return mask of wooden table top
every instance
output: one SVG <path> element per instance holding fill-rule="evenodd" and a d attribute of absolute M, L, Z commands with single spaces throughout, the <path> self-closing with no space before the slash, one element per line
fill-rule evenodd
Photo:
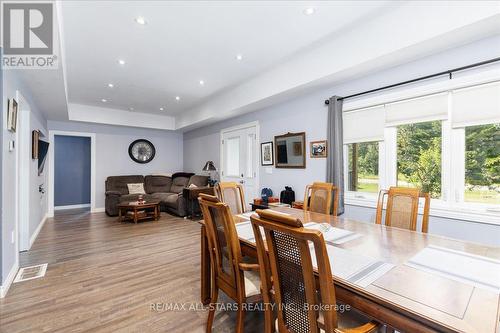
<path fill-rule="evenodd" d="M 154 207 L 160 204 L 160 202 L 158 201 L 148 201 L 146 202 L 141 204 L 134 202 L 122 203 L 117 206 L 119 208 L 149 208 Z"/>
<path fill-rule="evenodd" d="M 395 267 L 371 284 L 364 288 L 334 276 L 335 282 L 345 285 L 368 297 L 374 298 L 388 306 L 402 309 L 410 316 L 417 316 L 448 330 L 460 332 L 499 332 L 499 319 L 500 297 L 498 293 L 446 278 L 404 265 L 408 260 L 427 246 L 432 245 L 496 259 L 500 259 L 500 248 L 487 246 L 439 236 L 369 223 L 360 222 L 349 219 L 305 211 L 291 208 L 279 207 L 271 209 L 296 216 L 304 223 L 310 222 L 327 223 L 335 227 L 352 231 L 363 236 L 335 246 L 362 255 L 393 264 Z M 253 243 L 240 239 L 243 244 L 250 247 L 256 247 Z M 235 215 L 236 224 L 248 220 Z"/>

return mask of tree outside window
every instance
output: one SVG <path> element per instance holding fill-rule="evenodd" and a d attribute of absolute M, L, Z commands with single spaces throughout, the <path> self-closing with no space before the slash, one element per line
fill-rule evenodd
<path fill-rule="evenodd" d="M 465 187 L 464 200 L 470 202 L 478 202 L 490 204 L 500 204 L 500 124 L 490 124 L 486 125 L 473 126 L 465 128 Z"/>
<path fill-rule="evenodd" d="M 417 123 L 398 126 L 397 137 L 397 185 L 405 187 L 414 187 L 419 188 L 424 192 L 429 192 L 432 198 L 441 198 L 441 148 L 442 136 L 441 121 L 432 121 L 430 122 Z"/>
<path fill-rule="evenodd" d="M 379 174 L 378 170 L 379 166 L 378 162 L 379 156 L 379 147 L 378 142 L 367 142 L 363 143 L 356 143 L 348 144 L 348 190 L 351 191 L 375 193 L 378 193 Z"/>

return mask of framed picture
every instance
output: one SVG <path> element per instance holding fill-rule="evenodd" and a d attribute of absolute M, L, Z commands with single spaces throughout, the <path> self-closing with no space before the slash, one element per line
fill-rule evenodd
<path fill-rule="evenodd" d="M 266 143 L 261 143 L 261 165 L 264 166 L 269 166 L 274 164 L 274 158 L 273 153 L 274 155 L 273 146 L 273 142 L 264 142 Z"/>
<path fill-rule="evenodd" d="M 275 136 L 274 141 L 276 159 L 275 168 L 306 168 L 306 143 L 305 132 L 301 132 L 299 133 L 288 133 L 283 135 Z"/>
<path fill-rule="evenodd" d="M 313 158 L 326 158 L 327 156 L 327 142 L 326 140 L 322 140 L 320 141 L 314 141 L 310 142 L 310 157 Z"/>
<path fill-rule="evenodd" d="M 301 156 L 302 154 L 302 142 L 300 141 L 295 141 L 297 142 L 293 142 L 293 156 Z"/>
<path fill-rule="evenodd" d="M 34 130 L 33 132 L 32 130 L 32 159 L 38 159 L 38 148 L 40 132 L 38 130 Z"/>
<path fill-rule="evenodd" d="M 7 128 L 9 131 L 16 132 L 17 122 L 17 113 L 18 103 L 13 99 L 8 99 L 7 120 Z"/>

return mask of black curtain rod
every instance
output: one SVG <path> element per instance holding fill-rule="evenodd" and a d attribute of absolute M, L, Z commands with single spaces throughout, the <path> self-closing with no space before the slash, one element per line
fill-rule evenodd
<path fill-rule="evenodd" d="M 373 89 L 358 93 L 343 97 L 338 98 L 338 100 L 343 100 L 383 90 L 393 88 L 395 87 L 433 78 L 445 75 L 449 75 L 450 80 L 454 72 L 456 72 L 476 67 L 481 66 L 500 61 L 500 57 L 488 60 L 461 67 L 456 68 L 433 74 L 397 83 L 385 86 L 379 88 Z M 329 105 L 329 99 L 325 100 L 325 105 Z"/>

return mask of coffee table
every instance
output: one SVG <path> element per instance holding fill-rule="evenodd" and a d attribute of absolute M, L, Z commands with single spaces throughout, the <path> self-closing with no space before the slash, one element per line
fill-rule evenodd
<path fill-rule="evenodd" d="M 135 202 L 124 203 L 117 205 L 119 212 L 119 217 L 118 219 L 120 222 L 133 221 L 136 225 L 138 221 L 143 220 L 150 219 L 159 220 L 160 216 L 160 203 L 156 201 L 149 201 L 142 204 Z"/>

